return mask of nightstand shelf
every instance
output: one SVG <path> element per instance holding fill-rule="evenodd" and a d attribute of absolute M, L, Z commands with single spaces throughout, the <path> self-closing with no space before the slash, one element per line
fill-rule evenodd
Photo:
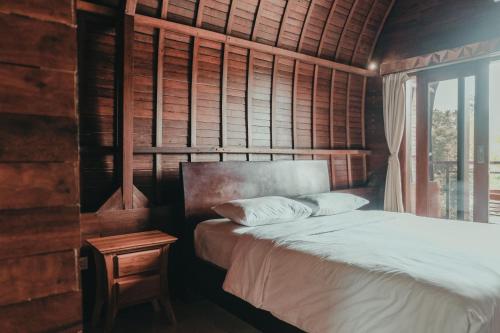
<path fill-rule="evenodd" d="M 111 330 L 118 309 L 125 306 L 148 301 L 159 301 L 171 322 L 175 322 L 175 316 L 169 299 L 167 270 L 168 264 L 168 254 L 170 246 L 178 239 L 161 231 L 144 232 L 90 239 L 86 241 L 91 247 L 96 260 L 97 270 L 96 302 L 92 317 L 92 323 L 95 327 L 99 320 L 103 306 L 106 304 L 106 320 L 105 327 L 107 331 Z"/>

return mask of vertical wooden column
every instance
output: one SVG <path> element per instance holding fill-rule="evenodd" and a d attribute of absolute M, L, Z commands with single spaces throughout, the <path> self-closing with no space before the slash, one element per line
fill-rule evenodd
<path fill-rule="evenodd" d="M 311 148 L 315 149 L 317 145 L 317 91 L 318 79 L 318 75 L 319 65 L 314 65 L 313 80 L 312 98 L 311 119 L 312 128 L 311 135 L 312 133 Z M 313 154 L 312 158 L 314 159 L 315 157 Z"/>
<path fill-rule="evenodd" d="M 246 106 L 246 112 L 247 134 L 247 148 L 250 148 L 252 145 L 252 122 L 253 102 L 252 98 L 253 98 L 254 74 L 254 51 L 250 49 L 248 52 L 247 78 L 247 92 L 246 99 L 247 97 Z M 250 162 L 251 158 L 251 154 L 249 153 L 247 157 Z"/>
<path fill-rule="evenodd" d="M 362 97 L 361 106 L 361 128 L 362 144 L 362 148 L 365 149 L 366 147 L 365 121 L 366 99 L 366 93 L 367 79 L 365 76 L 363 79 Z M 363 182 L 365 183 L 367 180 L 367 159 L 365 154 L 363 154 L 362 156 L 363 162 L 362 160 L 363 166 Z"/>
<path fill-rule="evenodd" d="M 221 108 L 220 112 L 221 116 L 221 146 L 226 148 L 227 144 L 227 90 L 228 72 L 229 44 L 223 44 L 222 66 L 221 85 Z M 226 160 L 225 159 L 227 154 L 221 154 L 222 161 Z"/>
<path fill-rule="evenodd" d="M 334 104 L 335 82 L 335 78 L 336 70 L 332 69 L 331 82 L 331 86 L 329 100 L 329 116 L 330 120 L 329 124 L 330 134 L 330 149 L 334 149 L 335 147 L 334 124 L 335 126 L 334 119 Z M 335 172 L 335 163 L 334 156 L 330 154 L 331 177 L 331 185 L 333 189 L 336 185 Z"/>
<path fill-rule="evenodd" d="M 428 81 L 423 73 L 420 73 L 417 77 L 417 96 L 416 105 L 417 109 L 416 120 L 417 133 L 416 144 L 416 154 L 420 157 L 416 159 L 416 215 L 428 216 L 429 212 L 428 199 L 429 168 L 428 163 L 428 152 L 429 142 L 428 138 L 429 128 L 429 117 L 427 107 L 427 87 Z"/>
<path fill-rule="evenodd" d="M 474 120 L 475 124 L 474 137 L 475 147 L 474 151 L 475 155 L 474 162 L 474 208 L 473 213 L 474 217 L 474 221 L 481 222 L 488 222 L 489 216 L 489 124 L 489 65 L 486 61 L 478 64 L 476 80 L 475 115 Z"/>
<path fill-rule="evenodd" d="M 276 148 L 276 125 L 277 103 L 277 87 L 278 69 L 279 57 L 274 55 L 273 64 L 272 79 L 271 96 L 271 128 L 270 132 L 271 138 L 271 148 Z M 274 160 L 274 155 L 271 154 L 271 159 Z"/>
<path fill-rule="evenodd" d="M 296 129 L 297 123 L 297 99 L 299 70 L 299 64 L 300 64 L 299 60 L 295 60 L 294 65 L 293 83 L 292 98 L 292 148 L 295 148 L 297 143 L 297 127 Z M 296 156 L 294 154 L 294 160 Z"/>
<path fill-rule="evenodd" d="M 197 90 L 198 68 L 199 41 L 199 37 L 194 37 L 193 43 L 192 54 L 191 79 L 190 111 L 190 147 L 197 147 Z M 191 161 L 195 161 L 195 155 L 191 153 L 190 158 Z"/>
<path fill-rule="evenodd" d="M 346 93 L 346 118 L 345 122 L 346 130 L 346 148 L 351 148 L 350 124 L 350 99 L 351 85 L 351 81 L 352 75 L 348 74 L 347 88 Z M 352 187 L 353 182 L 352 175 L 351 155 L 346 156 L 347 160 L 347 164 L 348 182 L 349 187 Z"/>
<path fill-rule="evenodd" d="M 156 93 L 155 98 L 156 102 L 155 119 L 155 147 L 163 147 L 163 97 L 164 59 L 165 37 L 165 30 L 158 28 L 156 62 Z M 161 200 L 162 176 L 162 154 L 154 154 L 154 168 L 156 191 L 156 198 L 159 203 Z M 161 4 L 161 19 L 167 19 L 168 4 L 168 0 L 163 0 Z"/>
<path fill-rule="evenodd" d="M 133 209 L 133 132 L 134 100 L 133 54 L 134 46 L 134 16 L 128 15 L 124 15 L 123 20 L 123 29 L 122 33 L 123 49 L 123 62 L 122 85 L 122 197 L 124 209 Z"/>

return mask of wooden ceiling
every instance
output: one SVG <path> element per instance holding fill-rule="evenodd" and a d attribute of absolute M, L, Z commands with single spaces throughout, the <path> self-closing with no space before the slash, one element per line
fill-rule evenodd
<path fill-rule="evenodd" d="M 395 0 L 139 0 L 137 6 L 137 13 L 154 17 L 160 17 L 161 2 L 165 1 L 167 6 L 167 20 L 230 35 L 289 50 L 364 68 L 368 63 L 381 30 Z M 95 0 L 100 4 L 117 6 L 118 0 Z"/>

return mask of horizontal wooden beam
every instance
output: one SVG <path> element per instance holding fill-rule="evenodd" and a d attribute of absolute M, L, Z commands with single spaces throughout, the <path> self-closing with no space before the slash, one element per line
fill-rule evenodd
<path fill-rule="evenodd" d="M 250 154 L 268 154 L 291 155 L 370 155 L 372 151 L 361 149 L 303 149 L 281 148 L 257 148 L 253 147 L 249 148 L 243 147 L 134 147 L 134 154 L 184 154 L 207 153 Z"/>
<path fill-rule="evenodd" d="M 129 15 L 135 15 L 136 11 L 137 5 L 138 0 L 126 0 L 125 11 L 126 14 Z"/>
<path fill-rule="evenodd" d="M 415 72 L 419 70 L 433 68 L 477 60 L 485 58 L 490 58 L 500 56 L 500 38 L 474 43 L 451 49 L 437 51 L 432 53 L 404 59 L 388 61 L 381 64 L 380 69 L 381 75 L 385 75 L 398 72 Z"/>
<path fill-rule="evenodd" d="M 76 9 L 80 11 L 90 12 L 90 13 L 107 16 L 114 16 L 117 14 L 117 10 L 114 8 L 100 5 L 85 1 L 80 1 L 76 0 Z"/>
<path fill-rule="evenodd" d="M 142 15 L 135 14 L 135 24 L 167 30 L 213 41 L 266 53 L 290 58 L 300 60 L 304 62 L 349 73 L 365 76 L 376 76 L 378 73 L 363 68 L 347 65 L 340 63 L 280 48 L 273 46 L 262 44 L 261 43 L 227 35 L 199 28 Z"/>

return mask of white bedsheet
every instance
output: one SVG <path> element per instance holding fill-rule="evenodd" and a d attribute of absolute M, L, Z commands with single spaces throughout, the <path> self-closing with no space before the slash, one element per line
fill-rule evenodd
<path fill-rule="evenodd" d="M 412 215 L 377 211 L 354 211 L 340 215 L 311 218 L 297 222 L 257 227 L 240 235 L 233 249 L 229 270 L 224 283 L 224 289 L 257 307 L 270 311 L 275 316 L 308 332 L 371 332 L 419 332 L 423 333 L 500 332 L 500 226 L 425 218 Z"/>
<path fill-rule="evenodd" d="M 204 260 L 212 263 L 227 270 L 230 266 L 232 253 L 240 235 L 253 229 L 255 227 L 247 227 L 232 222 L 228 219 L 222 218 L 220 219 L 214 219 L 205 221 L 198 224 L 195 230 L 194 236 L 195 252 L 198 257 Z"/>

